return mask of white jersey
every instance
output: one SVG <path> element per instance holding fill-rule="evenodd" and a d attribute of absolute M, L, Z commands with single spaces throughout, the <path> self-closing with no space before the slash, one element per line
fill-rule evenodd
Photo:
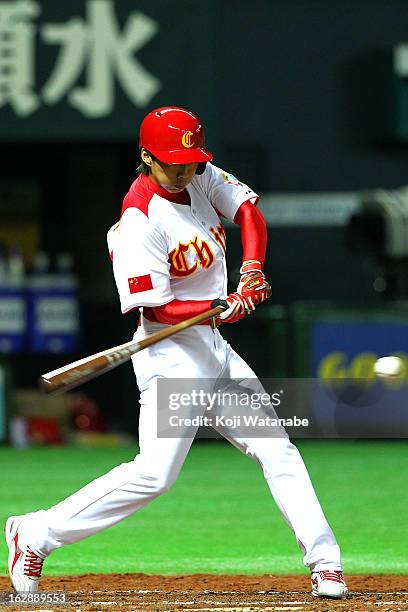
<path fill-rule="evenodd" d="M 135 180 L 125 198 L 121 220 L 108 231 L 108 245 L 113 263 L 114 274 L 123 313 L 143 306 L 152 307 L 170 303 L 173 299 L 184 300 L 206 300 L 227 296 L 227 277 L 225 257 L 226 243 L 225 232 L 221 222 L 221 216 L 233 221 L 235 214 L 242 203 L 249 200 L 255 205 L 259 197 L 254 191 L 231 175 L 207 162 L 205 173 L 196 176 L 186 188 L 190 199 L 190 205 L 170 201 L 174 196 L 142 174 Z"/>

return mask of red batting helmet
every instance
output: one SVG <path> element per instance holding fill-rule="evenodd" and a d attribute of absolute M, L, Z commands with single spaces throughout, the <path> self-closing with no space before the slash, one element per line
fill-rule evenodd
<path fill-rule="evenodd" d="M 204 146 L 204 130 L 200 120 L 196 115 L 186 109 L 175 107 L 163 107 L 151 111 L 144 119 L 140 127 L 140 134 L 139 145 L 146 149 L 162 162 L 169 164 L 183 164 L 212 161 L 213 156 Z"/>

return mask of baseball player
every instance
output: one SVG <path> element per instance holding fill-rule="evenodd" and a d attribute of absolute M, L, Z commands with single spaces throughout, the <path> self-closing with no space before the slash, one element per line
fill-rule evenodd
<path fill-rule="evenodd" d="M 204 146 L 204 129 L 196 114 L 181 108 L 165 107 L 150 112 L 143 120 L 140 130 L 140 164 L 137 176 L 124 199 L 120 221 L 108 233 L 108 244 L 123 313 L 140 312 L 139 326 L 135 334 L 136 340 L 218 305 L 224 308 L 217 321 L 208 321 L 185 330 L 134 355 L 133 364 L 140 393 L 139 453 L 133 461 L 118 466 L 51 508 L 7 519 L 5 532 L 9 551 L 9 574 L 16 591 L 37 591 L 44 559 L 56 548 L 79 541 L 126 518 L 166 491 L 176 479 L 195 436 L 160 437 L 157 432 L 157 384 L 160 379 L 185 378 L 201 380 L 253 380 L 257 390 L 263 391 L 253 371 L 222 337 L 216 325 L 236 322 L 248 315 L 272 294 L 262 270 L 266 248 L 266 224 L 257 207 L 259 196 L 250 188 L 211 163 L 212 155 Z M 220 425 L 218 431 L 244 453 L 254 459 L 261 467 L 270 490 L 285 519 L 295 534 L 305 564 L 311 571 L 313 595 L 341 598 L 348 594 L 342 571 L 339 547 L 322 511 L 301 456 L 283 429 L 277 437 L 246 437 L 231 427 Z M 243 252 L 240 281 L 236 291 L 228 295 L 225 257 L 226 239 L 222 223 L 224 217 L 240 226 Z"/>

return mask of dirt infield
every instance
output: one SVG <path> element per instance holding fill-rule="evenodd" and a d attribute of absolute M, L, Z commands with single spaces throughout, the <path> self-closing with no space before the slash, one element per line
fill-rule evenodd
<path fill-rule="evenodd" d="M 185 576 L 156 576 L 140 574 L 111 574 L 103 575 L 89 574 L 84 576 L 55 577 L 43 578 L 41 585 L 42 591 L 63 591 L 68 593 L 69 601 L 66 605 L 43 604 L 39 605 L 26 604 L 1 606 L 2 610 L 25 612 L 32 610 L 36 612 L 52 610 L 59 612 L 64 610 L 90 612 L 111 610 L 148 612 L 153 611 L 162 612 L 184 610 L 195 612 L 208 612 L 215 610 L 222 612 L 253 612 L 258 610 L 277 611 L 322 611 L 365 612 L 371 610 L 386 612 L 408 612 L 408 576 L 352 576 L 347 578 L 351 596 L 344 600 L 317 599 L 311 596 L 308 576 L 220 576 L 200 574 Z M 0 582 L 0 591 L 10 591 L 8 579 L 1 577 Z"/>

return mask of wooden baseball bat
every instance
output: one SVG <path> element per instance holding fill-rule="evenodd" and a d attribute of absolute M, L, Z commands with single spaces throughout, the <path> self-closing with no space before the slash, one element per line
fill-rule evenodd
<path fill-rule="evenodd" d="M 147 347 L 152 345 L 181 331 L 218 315 L 225 309 L 221 306 L 217 306 L 200 314 L 174 325 L 169 326 L 139 341 L 134 340 L 81 359 L 40 376 L 38 383 L 41 389 L 48 394 L 53 394 L 66 391 L 74 388 L 116 367 L 129 360 L 133 355 Z"/>

